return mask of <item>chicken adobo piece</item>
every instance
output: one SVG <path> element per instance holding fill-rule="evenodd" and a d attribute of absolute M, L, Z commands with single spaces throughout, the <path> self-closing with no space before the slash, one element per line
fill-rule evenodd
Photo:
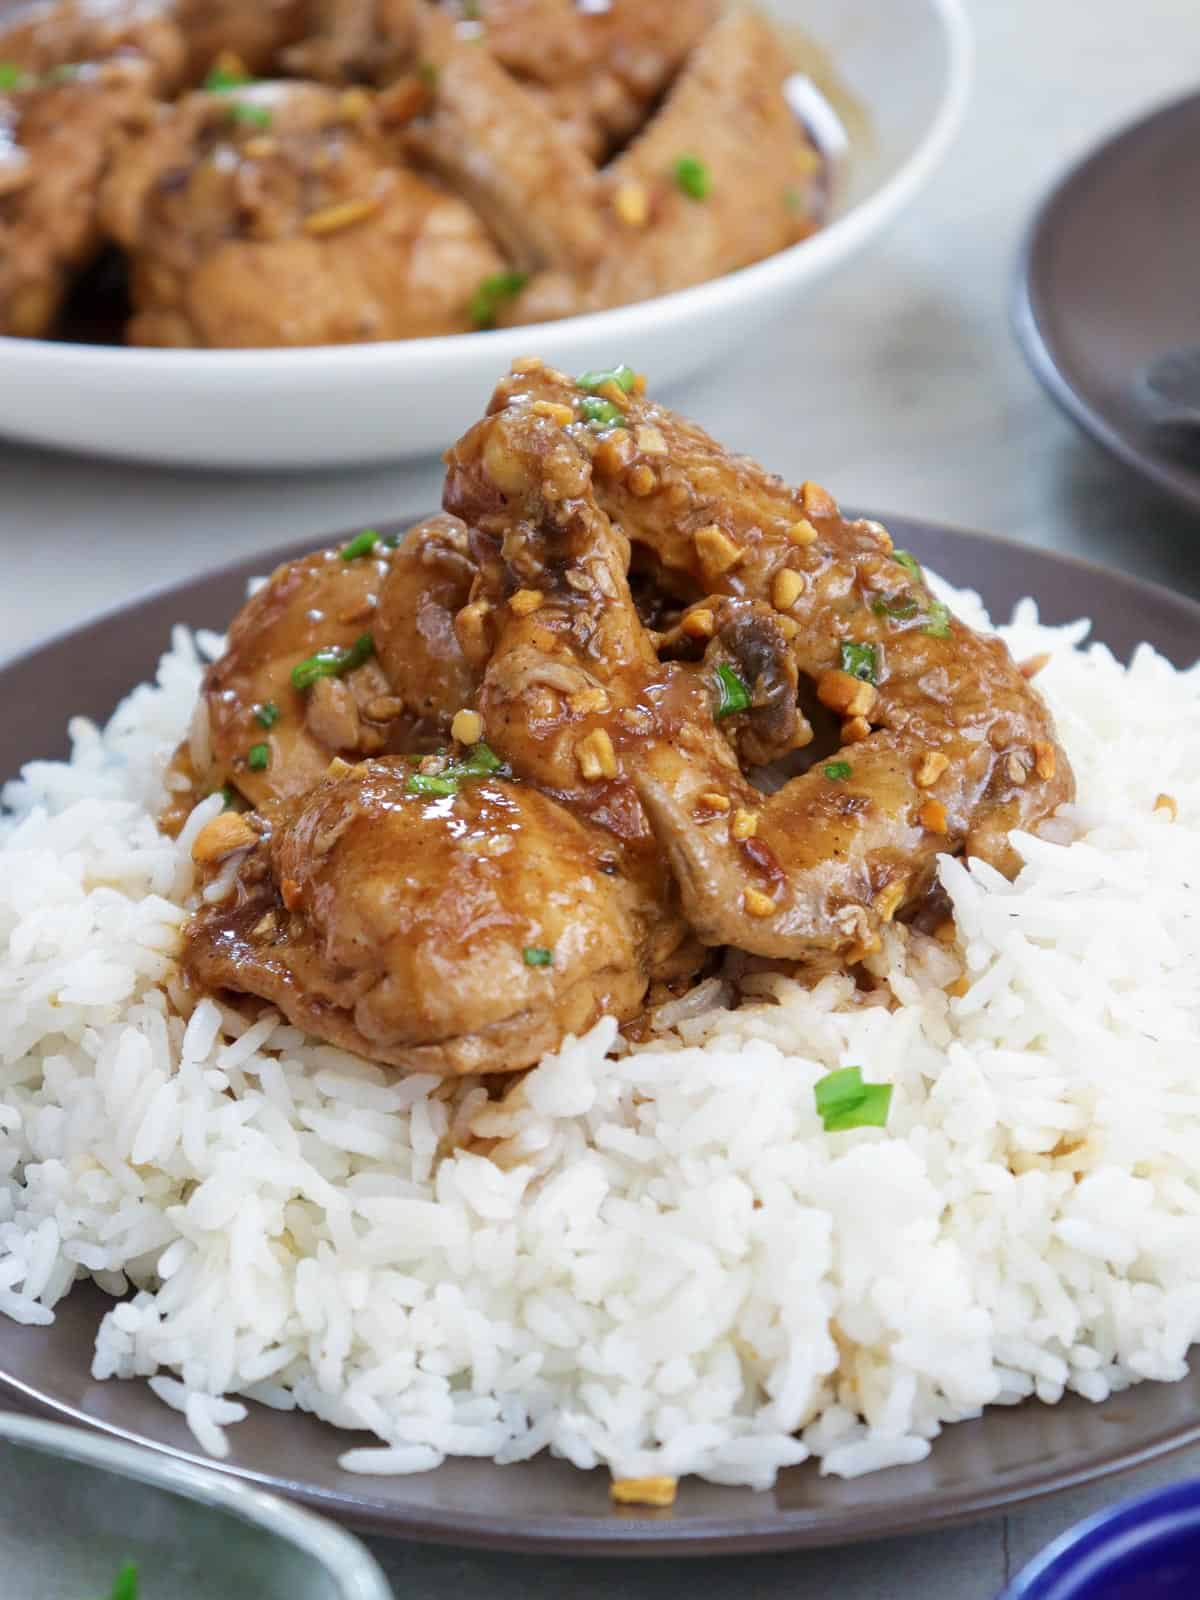
<path fill-rule="evenodd" d="M 0 334 L 39 338 L 51 329 L 76 275 L 94 260 L 103 242 L 96 195 L 117 138 L 142 133 L 156 114 L 151 91 L 155 66 L 138 55 L 119 55 L 46 80 L 17 78 L 8 92 L 0 92 Z"/>
<path fill-rule="evenodd" d="M 250 6 L 209 0 L 37 0 L 0 27 L 0 331 L 33 337 L 55 332 L 64 297 L 104 244 L 127 277 L 132 310 L 122 336 L 133 345 L 260 348 L 410 338 L 555 318 L 653 297 L 747 265 L 802 239 L 818 225 L 824 200 L 820 158 L 786 97 L 792 62 L 782 37 L 757 12 L 712 0 L 586 5 L 568 0 L 270 0 Z M 60 103 L 69 81 L 78 102 Z"/>
<path fill-rule="evenodd" d="M 973 633 L 935 597 L 918 563 L 875 522 L 849 520 L 814 482 L 795 490 L 644 396 L 644 381 L 625 366 L 570 378 L 528 358 L 498 387 L 486 415 L 448 453 L 444 514 L 386 541 L 373 532 L 280 568 L 234 619 L 224 655 L 208 669 L 190 737 L 176 759 L 174 828 L 197 798 L 225 785 L 227 804 L 194 838 L 206 895 L 185 936 L 185 965 L 197 985 L 266 1000 L 313 1033 L 399 1067 L 449 1074 L 517 1071 L 606 1012 L 628 1023 L 659 995 L 678 994 L 722 958 L 783 960 L 799 975 L 862 963 L 888 923 L 928 908 L 939 854 L 964 852 L 1013 873 L 1012 828 L 1033 828 L 1073 795 L 1073 780 L 1045 704 L 998 639 Z"/>
<path fill-rule="evenodd" d="M 130 342 L 143 345 L 244 347 L 325 344 L 465 331 L 471 327 L 470 303 L 479 281 L 504 265 L 482 224 L 466 205 L 395 162 L 374 103 L 358 89 L 340 91 L 302 83 L 270 82 L 224 92 L 197 92 L 164 112 L 150 135 L 126 142 L 101 191 L 101 218 L 132 259 Z"/>

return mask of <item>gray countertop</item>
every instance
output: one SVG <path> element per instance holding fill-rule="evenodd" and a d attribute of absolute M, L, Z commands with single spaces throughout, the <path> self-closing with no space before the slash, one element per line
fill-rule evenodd
<path fill-rule="evenodd" d="M 1200 594 L 1198 519 L 1169 505 L 1078 436 L 1037 388 L 1012 343 L 1007 321 L 1013 257 L 1032 206 L 1048 182 L 1104 132 L 1190 87 L 1200 65 L 1200 27 L 1194 0 L 970 0 L 978 45 L 977 79 L 965 127 L 946 164 L 903 221 L 745 350 L 737 365 L 676 397 L 723 441 L 748 449 L 791 478 L 814 477 L 852 504 L 983 528 L 1022 541 L 1080 553 Z M 0 550 L 6 556 L 0 598 L 0 654 L 148 585 L 196 571 L 243 551 L 428 508 L 438 496 L 437 464 L 308 476 L 197 475 L 93 462 L 0 445 Z M 404 1600 L 420 1600 L 453 1590 L 463 1600 L 501 1600 L 524 1593 L 666 1595 L 699 1585 L 707 1595 L 751 1600 L 836 1593 L 841 1600 L 923 1593 L 931 1600 L 985 1600 L 1039 1547 L 1072 1521 L 1128 1492 L 1200 1468 L 1198 1452 L 1129 1477 L 950 1533 L 834 1552 L 681 1564 L 597 1564 L 376 1544 Z"/>

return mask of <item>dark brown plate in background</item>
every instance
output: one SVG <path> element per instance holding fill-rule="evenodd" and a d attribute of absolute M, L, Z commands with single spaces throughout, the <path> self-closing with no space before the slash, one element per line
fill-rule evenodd
<path fill-rule="evenodd" d="M 607 1472 L 583 1473 L 547 1457 L 501 1469 L 479 1460 L 453 1460 L 427 1475 L 387 1479 L 346 1474 L 337 1467 L 338 1453 L 367 1437 L 337 1432 L 310 1417 L 252 1406 L 250 1418 L 230 1429 L 231 1457 L 218 1466 L 358 1526 L 412 1539 L 571 1554 L 699 1554 L 841 1543 L 936 1528 L 1143 1463 L 1157 1455 L 1200 1441 L 1200 1366 L 1179 1384 L 1145 1384 L 1097 1406 L 1070 1395 L 1059 1405 L 990 1409 L 981 1419 L 947 1428 L 927 1461 L 849 1481 L 821 1477 L 810 1463 L 784 1472 L 774 1490 L 760 1493 L 685 1480 L 671 1512 L 615 1512 L 609 1504 Z M 247 578 L 313 545 L 284 549 L 139 598 L 0 667 L 0 778 L 12 775 L 25 760 L 65 754 L 67 718 L 80 713 L 102 720 L 134 684 L 150 677 L 174 621 L 221 629 L 242 601 Z M 1096 635 L 1123 657 L 1147 638 L 1177 665 L 1190 665 L 1200 654 L 1200 605 L 1138 580 L 1043 551 L 900 518 L 885 519 L 896 540 L 950 580 L 977 589 L 1000 618 L 1022 594 L 1036 594 L 1046 622 L 1092 616 Z M 0 1386 L 51 1412 L 192 1460 L 202 1460 L 181 1417 L 161 1404 L 141 1381 L 96 1383 L 89 1377 L 94 1331 L 107 1299 L 91 1285 L 79 1285 L 58 1308 L 54 1326 L 34 1329 L 0 1319 Z"/>
<path fill-rule="evenodd" d="M 1200 343 L 1200 93 L 1165 106 L 1107 140 L 1065 175 L 1038 208 L 1020 254 L 1013 317 L 1015 333 L 1032 368 L 1053 399 L 1100 445 L 1177 499 L 1200 511 L 1200 431 L 1157 429 L 1141 412 L 1132 386 L 1140 366 L 1176 346 Z"/>

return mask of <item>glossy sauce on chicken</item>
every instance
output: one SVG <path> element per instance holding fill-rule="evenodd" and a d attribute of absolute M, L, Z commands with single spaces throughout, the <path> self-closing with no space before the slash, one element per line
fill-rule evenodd
<path fill-rule="evenodd" d="M 201 912 L 189 930 L 189 968 L 202 985 L 258 994 L 311 1031 L 374 1059 L 448 1075 L 529 1067 L 568 1032 L 581 1033 L 607 1012 L 624 1018 L 636 1013 L 651 977 L 659 903 L 628 870 L 612 839 L 529 786 L 490 776 L 443 796 L 412 792 L 413 765 L 392 759 L 362 763 L 275 810 L 240 869 L 235 902 Z"/>
<path fill-rule="evenodd" d="M 818 970 L 863 959 L 887 922 L 922 908 L 941 853 L 966 851 L 1012 872 L 1011 828 L 1034 828 L 1074 791 L 1046 706 L 998 640 L 968 630 L 935 598 L 918 563 L 874 523 L 844 519 L 830 496 L 810 482 L 795 491 L 644 397 L 644 383 L 627 367 L 571 379 L 530 358 L 499 386 L 485 416 L 447 453 L 446 514 L 385 542 L 373 533 L 279 569 L 234 620 L 225 654 L 208 672 L 188 753 L 196 794 L 226 782 L 240 807 L 206 823 L 193 851 L 224 889 L 188 926 L 185 963 L 197 984 L 267 1000 L 312 1032 L 387 1063 L 445 1073 L 519 1070 L 606 1011 L 629 1022 L 657 984 L 679 992 L 721 951 Z"/>

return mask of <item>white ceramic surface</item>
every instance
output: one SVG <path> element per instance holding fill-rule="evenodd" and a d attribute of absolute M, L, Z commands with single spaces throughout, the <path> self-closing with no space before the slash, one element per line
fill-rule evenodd
<path fill-rule="evenodd" d="M 358 1540 L 323 1519 L 226 1476 L 85 1430 L 9 1413 L 0 1413 L 0 1460 L 12 1468 L 0 1512 L 0 1591 L 7 1600 L 82 1600 L 107 1594 L 120 1567 L 129 1560 L 137 1564 L 142 1600 L 360 1600 L 390 1600 L 391 1591 L 376 1562 Z"/>
<path fill-rule="evenodd" d="M 570 371 L 628 357 L 652 375 L 658 394 L 733 351 L 753 327 L 780 314 L 805 290 L 860 248 L 911 199 L 944 153 L 960 121 L 969 79 L 970 38 L 959 0 L 772 0 L 768 9 L 815 41 L 856 103 L 867 108 L 870 130 L 853 138 L 848 167 L 828 225 L 811 238 L 743 271 L 661 299 L 557 323 L 432 339 L 281 351 L 194 351 L 143 350 L 0 338 L 0 432 L 33 442 L 131 459 L 212 467 L 313 467 L 384 461 L 440 451 L 477 414 L 483 398 L 512 358 L 532 350 Z"/>

